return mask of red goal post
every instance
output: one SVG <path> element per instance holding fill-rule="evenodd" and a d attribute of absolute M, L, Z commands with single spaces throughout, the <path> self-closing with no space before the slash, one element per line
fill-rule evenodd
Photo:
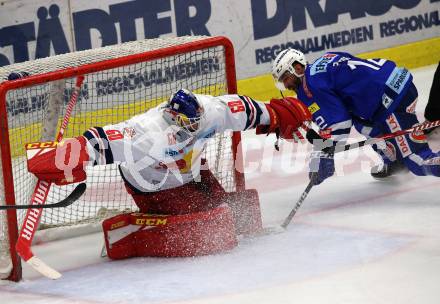
<path fill-rule="evenodd" d="M 237 92 L 233 45 L 226 37 L 189 36 L 138 41 L 55 56 L 0 68 L 0 167 L 0 204 L 28 204 L 36 180 L 27 172 L 24 154 L 24 143 L 53 139 L 66 109 L 66 102 L 72 92 L 76 76 L 85 75 L 85 80 L 76 107 L 69 122 L 65 137 L 78 136 L 88 128 L 118 122 L 145 111 L 164 101 L 176 90 L 183 87 L 202 94 L 218 95 Z M 98 166 L 88 169 L 88 190 L 78 202 L 66 208 L 44 210 L 40 229 L 97 223 L 110 214 L 135 209 L 130 196 L 126 194 L 116 166 L 104 169 Z M 206 155 L 208 166 L 227 191 L 244 191 L 244 175 L 236 168 L 243 168 L 242 157 L 237 157 L 240 132 L 231 132 L 217 136 L 207 148 Z M 21 263 L 14 249 L 24 211 L 0 211 L 0 278 L 17 281 L 21 279 Z M 52 186 L 46 203 L 53 203 L 66 197 L 73 187 L 62 187 Z M 12 72 L 27 72 L 31 76 L 8 82 L 6 77 Z"/>

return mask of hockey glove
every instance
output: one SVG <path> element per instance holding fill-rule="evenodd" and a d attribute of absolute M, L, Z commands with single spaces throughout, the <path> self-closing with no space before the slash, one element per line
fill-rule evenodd
<path fill-rule="evenodd" d="M 311 115 L 307 107 L 300 101 L 292 97 L 287 97 L 283 99 L 272 99 L 266 106 L 270 116 L 270 125 L 259 125 L 256 130 L 256 134 L 264 134 L 275 133 L 280 137 L 284 139 L 293 140 L 302 139 L 303 137 L 300 131 L 306 121 L 311 121 Z"/>
<path fill-rule="evenodd" d="M 333 152 L 327 153 L 320 151 L 313 151 L 310 156 L 309 171 L 309 178 L 313 185 L 317 185 L 321 184 L 324 180 L 333 175 L 335 171 L 334 160 L 334 156 Z"/>

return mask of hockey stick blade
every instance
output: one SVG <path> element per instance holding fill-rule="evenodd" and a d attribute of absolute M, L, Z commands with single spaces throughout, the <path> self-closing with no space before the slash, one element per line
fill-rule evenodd
<path fill-rule="evenodd" d="M 66 207 L 72 204 L 76 201 L 82 196 L 86 189 L 87 188 L 85 183 L 79 183 L 75 188 L 70 194 L 68 197 L 59 202 L 51 204 L 43 205 L 2 205 L 0 206 L 0 210 L 17 209 L 36 209 L 55 208 Z"/>
<path fill-rule="evenodd" d="M 53 280 L 59 279 L 62 275 L 57 271 L 46 264 L 40 259 L 36 256 L 35 255 L 25 262 L 29 264 L 29 265 L 44 276 Z"/>
<path fill-rule="evenodd" d="M 62 275 L 57 271 L 48 265 L 36 256 L 33 253 L 30 246 L 36 229 L 34 225 L 30 225 L 28 230 L 28 226 L 24 226 L 20 233 L 19 237 L 16 244 L 16 250 L 18 255 L 35 270 L 40 273 L 46 277 L 54 280 L 60 278 Z M 67 206 L 71 204 L 77 200 L 84 193 L 86 189 L 86 183 L 82 183 L 77 185 L 70 195 L 64 200 L 54 204 L 46 205 L 31 205 L 27 212 L 36 213 L 41 214 L 42 210 L 38 211 L 42 207 L 53 207 L 55 204 L 58 207 L 63 206 Z"/>
<path fill-rule="evenodd" d="M 301 206 L 304 201 L 308 195 L 314 184 L 310 181 L 306 188 L 303 192 L 300 198 L 297 202 L 294 207 L 286 218 L 280 226 L 270 226 L 264 227 L 262 231 L 259 233 L 257 233 L 257 236 L 268 235 L 278 234 L 282 233 L 286 231 L 287 227 L 291 222 L 297 211 Z"/>

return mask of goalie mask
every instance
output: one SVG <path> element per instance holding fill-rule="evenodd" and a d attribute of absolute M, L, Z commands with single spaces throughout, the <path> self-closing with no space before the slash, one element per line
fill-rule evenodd
<path fill-rule="evenodd" d="M 281 90 L 285 90 L 287 88 L 284 86 L 283 79 L 285 76 L 289 74 L 293 75 L 299 78 L 305 74 L 298 74 L 294 67 L 294 63 L 299 63 L 304 66 L 308 65 L 306 59 L 302 52 L 294 49 L 287 49 L 280 52 L 275 59 L 272 66 L 272 75 L 274 79 L 276 87 Z"/>
<path fill-rule="evenodd" d="M 202 106 L 197 99 L 193 93 L 185 89 L 181 89 L 173 94 L 165 106 L 164 111 L 165 118 L 170 122 L 173 123 L 191 134 L 195 134 L 199 130 L 199 126 L 204 116 L 204 110 Z"/>

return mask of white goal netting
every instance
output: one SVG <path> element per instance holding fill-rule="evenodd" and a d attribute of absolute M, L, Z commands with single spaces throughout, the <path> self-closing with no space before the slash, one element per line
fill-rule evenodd
<path fill-rule="evenodd" d="M 2 155 L 1 165 L 5 165 L 4 159 L 8 157 L 12 165 L 11 172 L 0 176 L 2 182 L 0 188 L 0 204 L 5 204 L 5 193 L 13 191 L 14 204 L 28 204 L 35 182 L 34 177 L 27 172 L 24 145 L 29 142 L 53 140 L 57 132 L 75 83 L 75 77 L 70 76 L 52 80 L 50 73 L 58 71 L 68 71 L 79 67 L 110 60 L 111 64 L 107 66 L 97 66 L 88 70 L 77 102 L 64 137 L 71 137 L 80 135 L 90 127 L 117 123 L 144 112 L 162 102 L 178 89 L 186 88 L 202 94 L 218 95 L 228 93 L 226 68 L 225 47 L 221 45 L 193 49 L 195 42 L 201 45 L 209 38 L 193 36 L 139 41 L 51 57 L 0 68 L 0 86 L 7 81 L 8 75 L 12 72 L 26 72 L 32 75 L 50 75 L 44 83 L 17 88 L 6 92 L 6 111 L 8 143 L 3 138 L 1 144 L 10 146 L 10 155 Z M 51 227 L 95 223 L 112 214 L 137 208 L 126 191 L 116 165 L 89 167 L 87 173 L 87 191 L 76 203 L 66 208 L 46 209 L 43 214 L 40 229 Z M 227 133 L 214 138 L 207 148 L 206 155 L 210 168 L 227 191 L 233 191 L 235 186 L 231 134 Z M 8 238 L 6 212 L 0 211 L 0 273 L 2 269 L 2 261 L 10 250 Z M 74 184 L 62 187 L 52 186 L 47 202 L 52 203 L 62 200 L 73 190 Z M 136 63 L 118 65 L 118 59 L 127 56 L 136 57 Z M 17 211 L 17 219 L 19 228 L 26 211 Z M 173 47 L 179 47 L 179 53 L 162 51 Z M 187 44 L 193 46 L 186 51 L 180 51 Z M 146 56 L 138 56 L 143 52 Z"/>

